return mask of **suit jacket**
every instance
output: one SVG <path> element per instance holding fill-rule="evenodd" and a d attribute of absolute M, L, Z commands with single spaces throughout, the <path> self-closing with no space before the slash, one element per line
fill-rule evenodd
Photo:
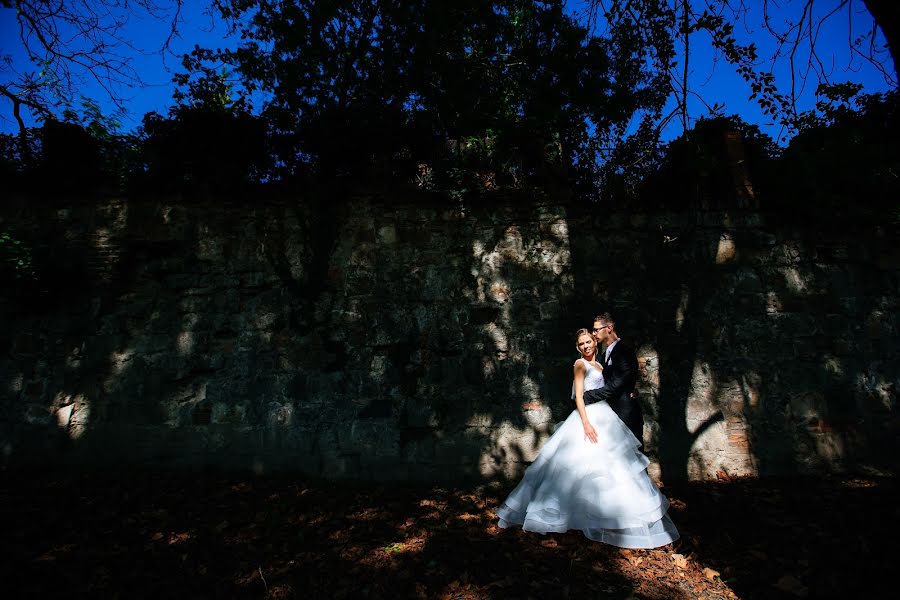
<path fill-rule="evenodd" d="M 635 352 L 621 340 L 611 350 L 608 362 L 601 362 L 605 368 L 603 372 L 605 383 L 603 388 L 585 391 L 584 398 L 586 402 L 606 401 L 612 409 L 619 417 L 633 432 L 639 441 L 642 441 L 643 420 L 642 411 L 639 403 L 630 396 L 635 387 L 639 373 L 638 363 Z"/>

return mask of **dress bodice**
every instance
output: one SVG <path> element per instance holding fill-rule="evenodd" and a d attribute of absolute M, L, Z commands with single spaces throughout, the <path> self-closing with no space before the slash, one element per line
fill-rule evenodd
<path fill-rule="evenodd" d="M 578 359 L 582 361 L 586 369 L 584 384 L 584 391 L 602 388 L 605 384 L 603 373 L 583 358 Z M 571 398 L 574 399 L 574 383 L 573 381 Z"/>

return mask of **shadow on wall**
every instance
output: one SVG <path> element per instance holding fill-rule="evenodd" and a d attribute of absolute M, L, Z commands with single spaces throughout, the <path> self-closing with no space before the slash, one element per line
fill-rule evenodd
<path fill-rule="evenodd" d="M 549 202 L 504 200 L 482 205 L 392 205 L 358 197 L 325 217 L 301 201 L 234 207 L 109 203 L 81 213 L 55 213 L 61 227 L 90 222 L 87 233 L 66 243 L 88 256 L 97 290 L 52 312 L 3 322 L 12 346 L 2 365 L 10 374 L 4 395 L 8 415 L 3 442 L 7 462 L 124 463 L 241 469 L 292 469 L 330 477 L 364 479 L 517 479 L 549 435 L 551 424 L 569 415 L 573 333 L 602 309 L 616 314 L 619 333 L 640 352 L 647 444 L 665 480 L 845 468 L 890 446 L 896 399 L 896 325 L 889 283 L 897 268 L 853 261 L 860 249 L 841 239 L 809 241 L 795 232 L 768 233 L 756 214 L 590 215 Z"/>
<path fill-rule="evenodd" d="M 463 206 L 381 212 L 363 202 L 332 218 L 327 228 L 304 206 L 287 203 L 224 212 L 211 206 L 114 203 L 52 213 L 61 229 L 88 222 L 85 235 L 60 245 L 68 251 L 90 254 L 83 283 L 93 292 L 50 311 L 6 321 L 12 345 L 3 365 L 13 374 L 4 395 L 13 418 L 3 436 L 7 462 L 134 463 L 269 469 L 286 468 L 339 477 L 442 479 L 511 476 L 537 453 L 553 418 L 543 399 L 558 389 L 556 365 L 570 365 L 569 339 L 556 324 L 571 283 L 561 274 L 569 260 L 565 224 L 558 207 L 535 219 L 530 208 L 472 217 Z M 565 358 L 546 360 L 564 338 Z"/>
<path fill-rule="evenodd" d="M 892 461 L 882 449 L 897 437 L 881 425 L 885 416 L 893 420 L 897 370 L 886 365 L 860 324 L 871 305 L 889 303 L 885 295 L 888 273 L 846 255 L 867 252 L 850 239 L 814 237 L 795 231 L 767 231 L 755 213 L 725 212 L 646 216 L 610 215 L 599 223 L 590 217 L 576 218 L 575 289 L 586 293 L 579 302 L 598 297 L 602 306 L 619 316 L 619 333 L 637 345 L 642 366 L 642 400 L 649 425 L 650 450 L 655 451 L 665 480 L 751 474 L 817 472 L 852 468 L 856 461 Z M 896 321 L 879 312 L 880 337 L 896 330 Z M 871 243 L 875 248 L 888 242 L 884 235 Z M 876 344 L 890 355 L 896 353 L 881 342 Z"/>
<path fill-rule="evenodd" d="M 182 207 L 111 202 L 78 210 L 51 212 L 62 228 L 90 223 L 90 232 L 61 244 L 69 250 L 91 256 L 83 284 L 94 292 L 85 297 L 74 294 L 52 313 L 22 314 L 11 332 L 12 348 L 5 365 L 15 374 L 5 396 L 16 418 L 4 433 L 4 451 L 8 462 L 94 464 L 123 463 L 202 465 L 202 454 L 226 453 L 233 441 L 259 438 L 239 418 L 249 403 L 239 402 L 216 416 L 207 397 L 230 392 L 243 399 L 253 396 L 255 374 L 247 369 L 231 370 L 227 378 L 215 381 L 209 375 L 239 364 L 238 339 L 254 339 L 260 330 L 251 323 L 243 332 L 234 319 L 242 302 L 240 290 L 253 273 L 238 269 L 226 273 L 210 257 L 210 243 L 222 249 L 224 236 L 209 236 L 208 226 Z M 227 213 L 208 210 L 206 214 L 228 220 Z M 237 458 L 234 467 L 245 467 Z M 240 256 L 240 248 L 228 249 Z"/>

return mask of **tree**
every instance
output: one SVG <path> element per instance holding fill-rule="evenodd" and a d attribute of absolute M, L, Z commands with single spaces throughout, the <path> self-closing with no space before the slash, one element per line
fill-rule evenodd
<path fill-rule="evenodd" d="M 699 118 L 691 129 L 665 145 L 658 159 L 646 175 L 634 183 L 644 203 L 670 209 L 745 207 L 755 207 L 758 195 L 768 197 L 772 191 L 771 178 L 772 164 L 779 154 L 779 148 L 769 136 L 761 132 L 758 126 L 745 122 L 738 115 Z"/>
<path fill-rule="evenodd" d="M 893 64 L 894 82 L 896 83 L 896 76 L 900 69 L 900 6 L 892 0 L 863 0 L 878 27 L 880 28 L 886 38 L 886 46 L 891 55 Z M 874 27 L 869 38 L 873 44 L 875 39 Z M 868 56 L 874 59 L 874 54 L 869 54 Z M 874 53 L 874 46 L 870 52 Z"/>
<path fill-rule="evenodd" d="M 132 177 L 132 186 L 142 190 L 150 189 L 231 192 L 237 191 L 245 184 L 266 178 L 271 170 L 271 152 L 268 145 L 267 124 L 260 117 L 252 115 L 244 98 L 234 93 L 226 72 L 219 72 L 207 66 L 192 74 L 178 74 L 175 79 L 179 86 L 174 95 L 176 102 L 165 117 L 154 112 L 145 115 L 141 129 L 140 155 L 142 166 Z"/>
<path fill-rule="evenodd" d="M 387 0 L 278 1 L 260 0 L 222 0 L 216 3 L 222 15 L 239 29 L 243 42 L 236 50 L 196 57 L 201 60 L 220 60 L 234 68 L 248 91 L 261 89 L 271 94 L 262 113 L 271 122 L 281 161 L 287 165 L 308 165 L 327 177 L 375 168 L 392 173 L 403 161 L 420 162 L 432 155 L 434 147 L 449 140 L 478 142 L 509 149 L 511 154 L 529 154 L 527 147 L 560 154 L 560 161 L 588 174 L 596 167 L 596 146 L 625 126 L 639 110 L 657 111 L 665 95 L 647 79 L 639 51 L 632 46 L 615 47 L 588 32 L 565 14 L 563 1 L 430 0 L 410 3 Z"/>
<path fill-rule="evenodd" d="M 61 111 L 72 108 L 78 100 L 78 89 L 88 81 L 97 83 L 119 109 L 123 109 L 122 87 L 140 84 L 140 75 L 132 68 L 129 53 L 138 51 L 124 35 L 125 28 L 138 9 L 151 17 L 168 23 L 169 32 L 158 51 L 165 52 L 177 32 L 183 0 L 76 0 L 70 1 L 40 0 L 0 0 L 0 8 L 14 10 L 19 33 L 18 41 L 31 63 L 26 70 L 17 70 L 11 56 L 0 49 L 0 95 L 9 101 L 13 117 L 17 123 L 23 151 L 27 152 L 27 129 L 23 114 L 23 108 L 40 120 L 59 118 Z"/>
<path fill-rule="evenodd" d="M 883 94 L 861 94 L 861 85 L 840 84 L 836 85 L 821 85 L 817 91 L 817 108 L 799 115 L 798 131 L 776 163 L 777 184 L 773 190 L 773 197 L 780 214 L 792 216 L 803 222 L 825 223 L 844 230 L 859 222 L 880 225 L 900 223 L 900 153 L 896 141 L 900 135 L 900 93 L 896 90 Z"/>
<path fill-rule="evenodd" d="M 897 86 L 897 54 L 900 48 L 900 8 L 894 0 L 863 0 L 864 8 L 852 0 L 838 0 L 819 12 L 813 0 L 800 0 L 777 5 L 773 0 L 747 3 L 742 0 L 588 0 L 587 20 L 611 32 L 615 39 L 632 38 L 640 40 L 647 57 L 659 75 L 667 80 L 667 87 L 675 102 L 674 110 L 659 121 L 659 130 L 673 117 L 680 117 L 684 131 L 689 128 L 688 96 L 698 97 L 714 115 L 720 107 L 708 104 L 689 87 L 690 51 L 693 35 L 699 32 L 708 34 L 708 41 L 737 71 L 749 85 L 750 98 L 758 101 L 764 113 L 776 117 L 791 129 L 796 129 L 796 102 L 801 89 L 809 77 L 820 83 L 831 84 L 830 66 L 821 55 L 818 42 L 821 29 L 827 22 L 842 17 L 847 19 L 850 33 L 863 20 L 865 32 L 847 42 L 851 55 L 873 64 L 891 85 Z M 755 43 L 739 43 L 735 30 L 754 20 L 775 41 L 775 50 L 771 56 L 761 57 Z M 791 75 L 789 85 L 776 85 L 773 66 L 780 61 L 787 61 Z"/>

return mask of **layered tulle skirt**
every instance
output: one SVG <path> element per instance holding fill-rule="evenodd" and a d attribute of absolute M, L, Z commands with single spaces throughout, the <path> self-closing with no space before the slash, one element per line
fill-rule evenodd
<path fill-rule="evenodd" d="M 598 433 L 598 443 L 592 443 L 586 438 L 578 411 L 574 411 L 557 429 L 541 450 L 519 484 L 510 494 L 498 510 L 499 527 L 521 526 L 525 530 L 541 533 L 580 530 L 590 539 L 626 548 L 652 548 L 664 545 L 679 538 L 678 531 L 667 514 L 669 503 L 652 481 L 646 471 L 649 461 L 638 449 L 638 440 L 604 401 L 586 406 L 587 416 Z"/>

